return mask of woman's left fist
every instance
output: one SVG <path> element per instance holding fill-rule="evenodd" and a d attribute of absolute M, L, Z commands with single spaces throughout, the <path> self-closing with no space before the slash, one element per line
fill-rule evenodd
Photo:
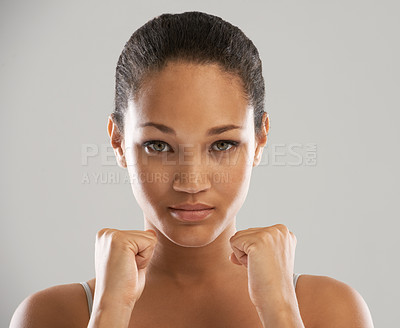
<path fill-rule="evenodd" d="M 283 224 L 277 224 L 269 227 L 251 228 L 237 232 L 229 239 L 233 252 L 230 256 L 230 260 L 237 265 L 243 265 L 247 268 L 249 295 L 254 305 L 259 308 L 267 306 L 277 298 L 284 301 L 295 296 L 293 281 L 295 251 L 297 240 L 294 234 Z"/>

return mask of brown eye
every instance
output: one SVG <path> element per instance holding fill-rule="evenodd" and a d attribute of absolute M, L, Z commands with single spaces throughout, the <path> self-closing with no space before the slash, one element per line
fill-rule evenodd
<path fill-rule="evenodd" d="M 217 149 L 215 150 L 222 151 L 226 151 L 231 149 L 232 148 L 237 146 L 238 144 L 238 142 L 225 140 L 220 140 L 222 141 L 218 141 L 215 143 L 213 144 L 217 146 Z"/>
<path fill-rule="evenodd" d="M 164 147 L 165 149 L 165 144 L 159 142 L 157 143 L 152 144 L 154 145 L 154 149 L 157 151 L 163 151 Z"/>
<path fill-rule="evenodd" d="M 151 140 L 153 141 L 148 141 L 143 144 L 144 147 L 150 147 L 150 149 L 156 152 L 165 152 L 165 149 L 168 149 L 169 145 L 168 144 L 162 141 L 158 140 Z M 168 145 L 168 147 L 166 146 Z"/>

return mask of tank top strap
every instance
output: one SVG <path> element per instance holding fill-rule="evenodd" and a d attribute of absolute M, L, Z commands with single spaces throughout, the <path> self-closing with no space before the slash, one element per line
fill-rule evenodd
<path fill-rule="evenodd" d="M 301 274 L 299 273 L 296 274 L 295 272 L 293 275 L 293 280 L 294 288 L 296 288 L 297 282 L 298 279 Z"/>
<path fill-rule="evenodd" d="M 87 299 L 89 314 L 89 318 L 91 315 L 93 303 L 93 299 L 91 290 L 87 282 L 80 282 L 80 283 L 83 287 L 85 291 Z"/>

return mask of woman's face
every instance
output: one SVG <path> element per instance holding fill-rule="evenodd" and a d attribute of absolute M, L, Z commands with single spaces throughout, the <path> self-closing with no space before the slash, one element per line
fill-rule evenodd
<path fill-rule="evenodd" d="M 242 93 L 242 86 L 237 78 L 220 71 L 217 65 L 198 65 L 186 63 L 170 62 L 160 73 L 151 75 L 146 81 L 137 99 L 130 102 L 125 118 L 125 129 L 120 151 L 119 164 L 128 169 L 134 195 L 143 211 L 147 227 L 158 230 L 171 241 L 178 245 L 190 247 L 206 245 L 215 240 L 234 220 L 247 195 L 252 169 L 259 161 L 267 138 L 255 139 L 253 110 L 248 104 Z M 170 207 L 183 203 L 204 203 L 214 207 L 211 214 L 204 220 L 195 222 L 184 222 L 175 217 Z M 217 129 L 226 125 L 227 129 Z"/>

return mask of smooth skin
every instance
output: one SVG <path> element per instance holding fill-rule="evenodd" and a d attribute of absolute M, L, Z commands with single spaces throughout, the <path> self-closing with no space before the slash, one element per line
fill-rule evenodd
<path fill-rule="evenodd" d="M 245 328 L 254 327 L 357 327 L 364 328 L 373 326 L 369 309 L 362 297 L 355 289 L 340 281 L 326 276 L 301 275 L 294 290 L 292 280 L 296 237 L 284 224 L 236 231 L 236 215 L 244 202 L 248 191 L 252 169 L 260 163 L 269 128 L 269 117 L 264 113 L 262 133 L 255 135 L 252 109 L 248 104 L 239 78 L 223 72 L 215 65 L 198 65 L 181 62 L 170 62 L 162 71 L 149 76 L 138 98 L 129 103 L 123 133 L 119 131 L 110 115 L 108 123 L 108 132 L 119 165 L 128 170 L 134 195 L 143 212 L 145 231 L 116 231 L 120 243 L 111 243 L 115 248 L 102 247 L 102 252 L 110 258 L 121 259 L 115 252 L 130 249 L 125 261 L 101 262 L 96 255 L 96 277 L 88 281 L 95 299 L 92 317 L 105 318 L 102 322 L 91 319 L 91 327 L 103 327 L 105 320 L 111 318 L 114 327 L 212 328 L 221 327 Z M 27 297 L 16 310 L 10 327 L 87 327 L 89 319 L 85 294 L 81 285 L 75 283 L 51 287 Z M 184 202 L 203 202 L 216 208 L 205 221 L 193 223 L 178 221 L 167 207 Z M 139 247 L 125 247 L 137 242 L 139 237 L 153 247 L 147 256 L 144 274 L 139 277 L 137 257 L 140 253 Z M 138 290 L 124 293 L 128 279 L 115 279 L 126 272 L 137 271 Z M 206 134 L 210 128 L 231 125 L 241 127 L 210 135 Z M 108 229 L 97 234 L 98 239 L 104 234 L 111 238 Z M 229 145 L 225 141 L 239 142 L 235 146 Z M 150 140 L 158 140 L 152 144 L 143 145 Z M 120 304 L 118 295 L 124 295 Z"/>

